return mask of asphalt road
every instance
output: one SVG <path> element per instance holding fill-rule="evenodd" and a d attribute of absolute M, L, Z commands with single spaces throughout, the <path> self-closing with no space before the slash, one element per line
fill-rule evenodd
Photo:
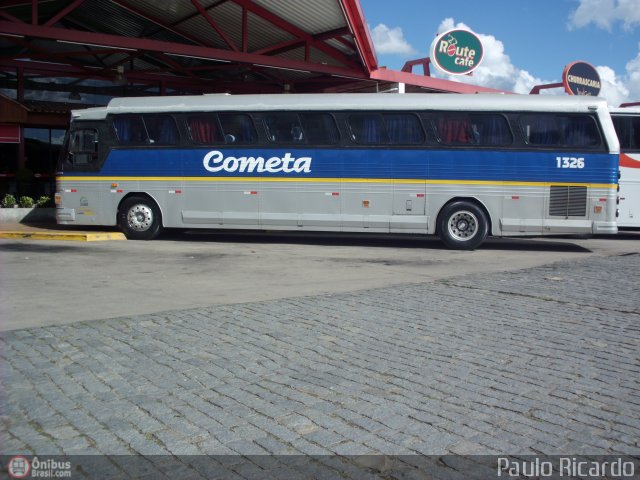
<path fill-rule="evenodd" d="M 561 261 L 640 252 L 640 232 L 592 238 L 489 239 L 483 247 L 473 252 L 446 250 L 436 238 L 379 235 L 369 236 L 358 235 L 251 233 L 185 233 L 170 233 L 152 242 L 121 241 L 88 243 L 51 241 L 0 240 L 0 262 L 2 266 L 0 285 L 0 331 L 184 309 L 323 294 L 347 292 L 424 282 L 468 274 L 510 271 Z"/>

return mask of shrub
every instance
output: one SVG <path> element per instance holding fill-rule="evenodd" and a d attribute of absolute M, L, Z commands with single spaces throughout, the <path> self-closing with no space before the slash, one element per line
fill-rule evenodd
<path fill-rule="evenodd" d="M 22 196 L 21 198 L 20 196 L 18 203 L 21 208 L 33 208 L 35 204 L 34 199 L 28 196 Z"/>
<path fill-rule="evenodd" d="M 12 208 L 16 206 L 16 200 L 14 196 L 10 194 L 6 194 L 0 203 L 0 206 L 4 208 Z"/>
<path fill-rule="evenodd" d="M 46 196 L 42 196 L 37 199 L 35 206 L 39 208 L 52 207 L 52 202 L 50 197 Z"/>

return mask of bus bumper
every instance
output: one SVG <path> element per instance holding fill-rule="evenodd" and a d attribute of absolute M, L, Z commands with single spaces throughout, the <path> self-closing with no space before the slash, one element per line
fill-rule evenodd
<path fill-rule="evenodd" d="M 76 219 L 75 209 L 71 208 L 65 208 L 57 207 L 56 210 L 56 220 L 58 224 L 63 224 L 74 223 Z"/>
<path fill-rule="evenodd" d="M 618 233 L 617 222 L 593 222 L 593 234 L 614 234 Z"/>

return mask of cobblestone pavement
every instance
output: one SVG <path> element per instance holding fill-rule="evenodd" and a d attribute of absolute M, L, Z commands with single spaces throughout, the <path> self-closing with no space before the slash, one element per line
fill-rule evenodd
<path fill-rule="evenodd" d="M 369 454 L 597 454 L 640 455 L 640 285 L 640 254 L 600 257 L 499 274 L 479 274 L 432 282 L 349 293 L 231 305 L 6 332 L 1 339 L 2 381 L 2 453 L 9 454 L 262 454 L 364 455 Z"/>

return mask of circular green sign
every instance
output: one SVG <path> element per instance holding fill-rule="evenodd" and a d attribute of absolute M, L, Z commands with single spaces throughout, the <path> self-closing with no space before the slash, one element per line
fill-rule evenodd
<path fill-rule="evenodd" d="M 481 42 L 477 36 L 468 30 L 455 29 L 445 32 L 437 37 L 432 46 L 431 51 L 431 57 L 432 61 L 436 66 L 447 74 L 458 75 L 462 75 L 470 73 L 480 65 L 483 55 L 483 47 Z"/>

